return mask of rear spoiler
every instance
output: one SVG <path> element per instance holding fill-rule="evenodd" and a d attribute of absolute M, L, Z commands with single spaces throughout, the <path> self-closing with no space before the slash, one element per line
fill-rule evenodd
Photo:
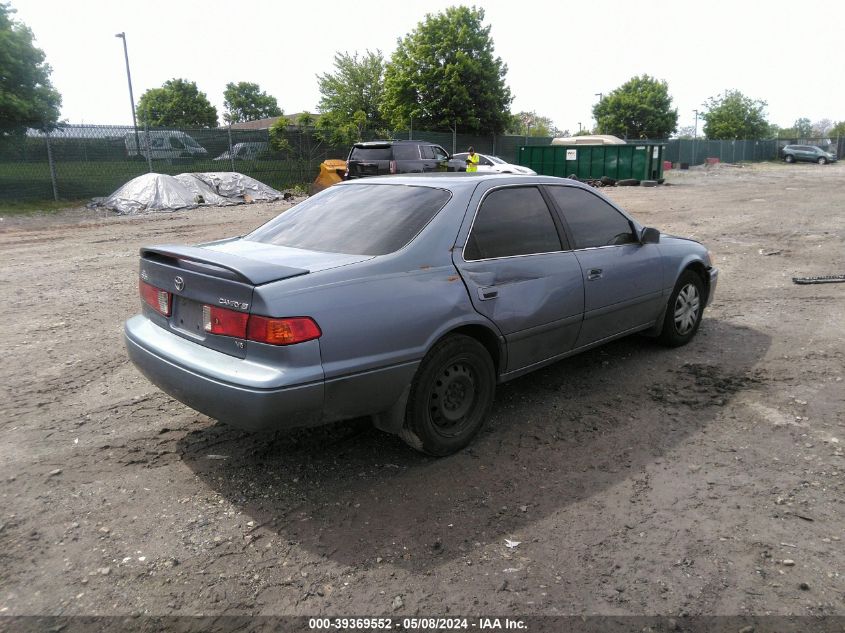
<path fill-rule="evenodd" d="M 179 260 L 212 266 L 232 273 L 238 280 L 254 285 L 260 285 L 274 281 L 309 274 L 308 270 L 255 260 L 228 253 L 197 247 L 174 245 L 158 245 L 139 249 L 141 258 L 178 266 Z"/>

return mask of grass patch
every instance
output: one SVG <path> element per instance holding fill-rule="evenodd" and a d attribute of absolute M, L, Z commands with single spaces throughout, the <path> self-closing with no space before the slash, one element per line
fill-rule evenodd
<path fill-rule="evenodd" d="M 38 213 L 48 213 L 55 212 L 62 209 L 83 206 L 90 200 L 85 199 L 83 200 L 47 201 L 23 201 L 21 202 L 0 200 L 0 216 L 18 215 L 22 215 Z"/>

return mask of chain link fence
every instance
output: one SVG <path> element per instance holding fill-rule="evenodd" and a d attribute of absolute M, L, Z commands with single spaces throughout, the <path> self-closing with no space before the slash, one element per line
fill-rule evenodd
<path fill-rule="evenodd" d="M 717 158 L 722 162 L 755 162 L 781 159 L 781 151 L 785 146 L 795 144 L 814 145 L 842 157 L 845 146 L 845 137 L 839 138 L 747 140 L 670 139 L 662 141 L 668 144 L 664 158 L 674 163 L 686 163 L 692 165 L 703 164 L 707 158 Z"/>
<path fill-rule="evenodd" d="M 268 130 L 203 129 L 183 128 L 151 129 L 116 126 L 93 126 L 70 125 L 46 132 L 31 129 L 21 134 L 0 136 L 0 201 L 80 200 L 109 194 L 132 178 L 148 172 L 174 175 L 185 172 L 238 171 L 279 189 L 313 180 L 322 161 L 329 157 L 345 157 L 347 149 L 330 147 L 321 142 L 308 130 L 291 129 L 285 134 L 287 148 L 281 152 L 272 150 Z"/>
<path fill-rule="evenodd" d="M 279 189 L 308 184 L 317 176 L 321 162 L 330 158 L 346 159 L 349 146 L 334 146 L 319 139 L 312 128 L 289 127 L 284 134 L 284 152 L 273 149 L 267 129 L 197 128 L 136 129 L 131 126 L 64 125 L 49 132 L 30 129 L 14 134 L 0 135 L 0 202 L 39 202 L 51 200 L 82 200 L 108 195 L 131 179 L 148 172 L 176 175 L 185 172 L 237 171 Z M 710 156 L 725 162 L 773 160 L 779 158 L 779 150 L 791 140 L 710 141 L 701 139 L 668 139 L 665 158 L 676 163 L 701 164 Z M 526 145 L 549 145 L 552 139 L 548 137 L 461 134 L 450 131 L 395 130 L 389 137 L 399 139 L 415 138 L 437 143 L 452 153 L 464 151 L 471 145 L 480 153 L 497 155 L 509 162 L 518 162 L 519 147 Z M 831 148 L 842 156 L 845 139 L 836 139 Z"/>

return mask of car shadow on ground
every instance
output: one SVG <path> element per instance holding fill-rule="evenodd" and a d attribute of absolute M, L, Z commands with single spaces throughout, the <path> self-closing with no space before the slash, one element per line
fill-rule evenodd
<path fill-rule="evenodd" d="M 632 476 L 711 423 L 737 392 L 761 387 L 764 377 L 755 368 L 770 346 L 770 337 L 752 329 L 707 319 L 697 339 L 685 348 L 668 350 L 643 337 L 630 337 L 566 360 L 499 387 L 491 419 L 469 448 L 448 458 L 434 459 L 414 452 L 396 438 L 373 429 L 366 420 L 354 420 L 325 427 L 252 435 L 216 423 L 187 434 L 177 442 L 182 461 L 208 486 L 253 519 L 259 528 L 276 534 L 284 540 L 342 564 L 367 567 L 379 560 L 422 571 L 449 558 L 465 556 L 475 544 L 493 542 L 519 533 L 535 521 L 588 498 Z"/>

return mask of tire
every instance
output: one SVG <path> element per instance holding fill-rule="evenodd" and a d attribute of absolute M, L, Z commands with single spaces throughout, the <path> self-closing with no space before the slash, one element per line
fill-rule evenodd
<path fill-rule="evenodd" d="M 622 179 L 617 181 L 617 186 L 638 186 L 641 182 L 637 179 Z"/>
<path fill-rule="evenodd" d="M 575 181 L 579 181 L 579 179 L 576 174 L 570 174 L 567 178 Z"/>
<path fill-rule="evenodd" d="M 601 185 L 610 186 L 615 186 L 617 181 L 613 178 L 606 176 L 602 176 L 599 181 L 603 184 Z"/>
<path fill-rule="evenodd" d="M 819 165 L 823 165 L 827 164 L 828 160 L 824 157 L 819 157 L 817 161 L 817 162 Z"/>
<path fill-rule="evenodd" d="M 655 180 L 644 180 L 640 182 L 640 186 L 645 187 L 656 187 L 659 183 Z"/>
<path fill-rule="evenodd" d="M 795 157 L 792 155 L 786 155 L 784 156 L 784 160 L 786 163 L 790 163 L 790 164 L 795 162 Z"/>
<path fill-rule="evenodd" d="M 435 456 L 447 456 L 465 447 L 477 433 L 491 410 L 495 393 L 496 375 L 494 364 L 485 347 L 475 339 L 462 335 L 450 335 L 436 344 L 424 358 L 412 383 L 407 406 L 404 426 L 399 435 L 411 448 Z"/>
<path fill-rule="evenodd" d="M 700 325 L 704 308 L 704 284 L 700 276 L 691 270 L 686 270 L 680 276 L 670 297 L 667 307 L 662 331 L 658 341 L 669 347 L 677 347 L 687 344 L 696 334 Z"/>

